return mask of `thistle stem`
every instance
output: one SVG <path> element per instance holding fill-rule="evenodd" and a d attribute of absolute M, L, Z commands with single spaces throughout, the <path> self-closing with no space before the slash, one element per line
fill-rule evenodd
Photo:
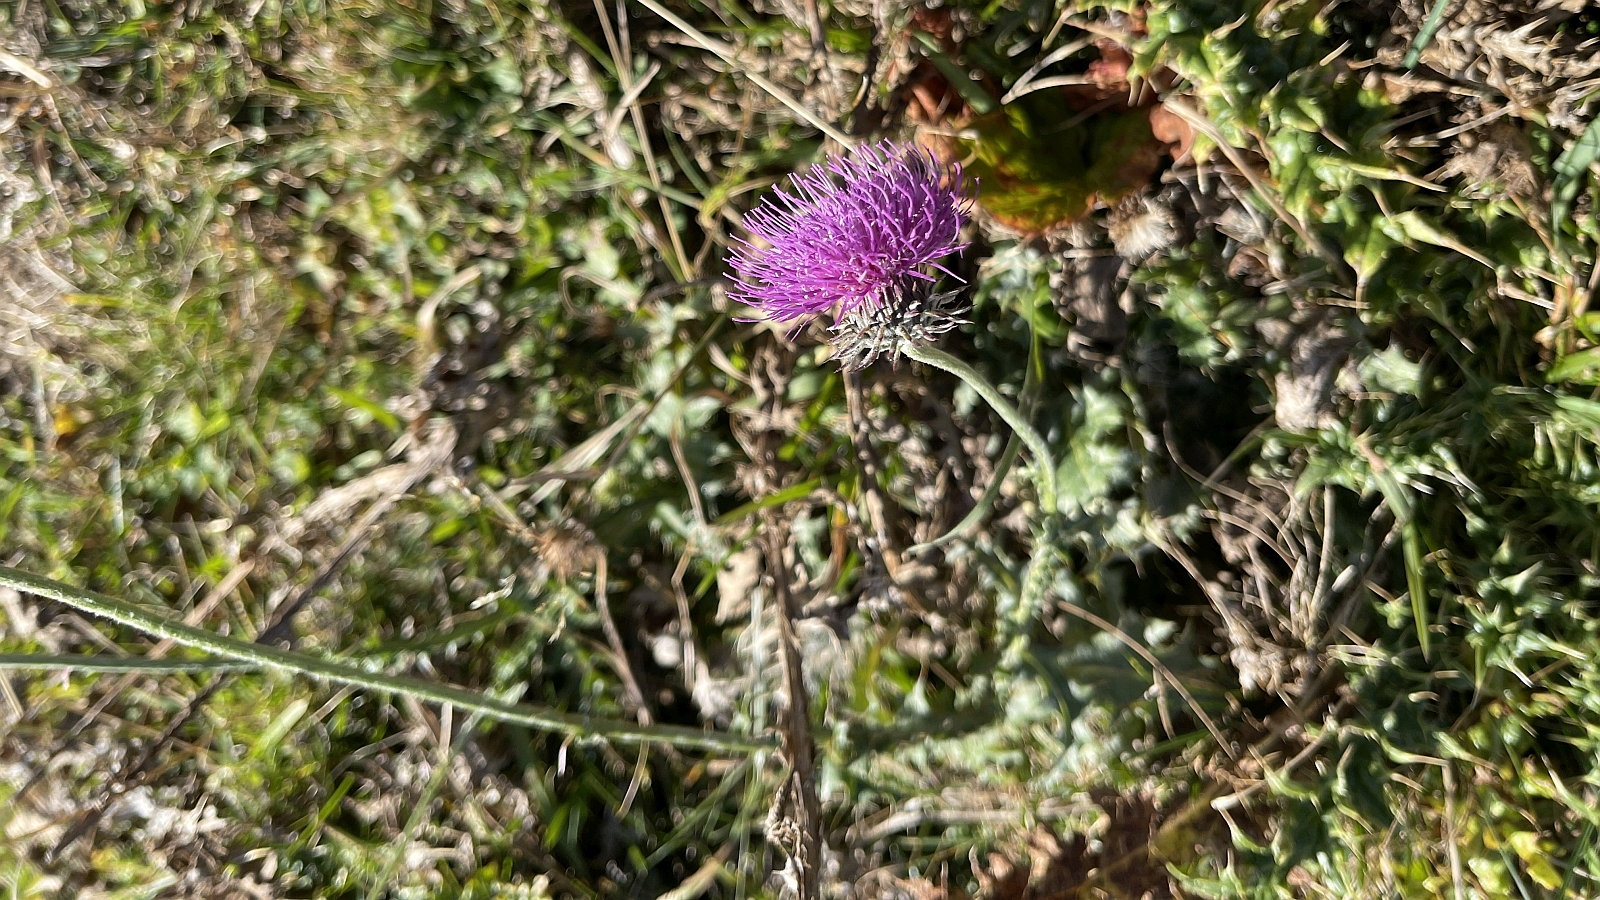
<path fill-rule="evenodd" d="M 1041 505 L 1049 516 L 1055 514 L 1057 492 L 1055 467 L 1047 445 L 1043 438 L 1011 403 L 1000 394 L 997 388 L 971 366 L 957 358 L 934 347 L 914 345 L 908 342 L 900 350 L 907 356 L 955 375 L 974 389 L 1014 431 L 1028 447 L 1035 459 L 1035 465 L 1038 471 L 1037 486 Z"/>
<path fill-rule="evenodd" d="M 73 608 L 188 647 L 237 661 L 377 691 L 388 691 L 439 704 L 446 704 L 493 719 L 582 738 L 635 742 L 652 741 L 690 748 L 726 752 L 751 752 L 771 747 L 763 740 L 678 726 L 660 725 L 642 726 L 627 722 L 573 714 L 527 704 L 505 702 L 476 691 L 404 676 L 366 671 L 344 662 L 244 641 L 177 622 L 132 603 L 0 565 L 0 586 L 55 600 Z"/>
<path fill-rule="evenodd" d="M 1012 672 L 1019 669 L 1029 647 L 1028 633 L 1032 622 L 1043 608 L 1052 577 L 1055 573 L 1056 551 L 1053 536 L 1047 531 L 1035 536 L 1033 551 L 1018 591 L 1016 604 L 999 623 L 1002 640 L 1002 668 Z"/>

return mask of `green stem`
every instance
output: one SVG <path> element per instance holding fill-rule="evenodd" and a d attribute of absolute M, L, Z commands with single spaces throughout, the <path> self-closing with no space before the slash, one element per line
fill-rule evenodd
<path fill-rule="evenodd" d="M 139 672 L 149 674 L 221 671 L 248 671 L 256 667 L 246 663 L 208 659 L 149 659 L 138 657 L 122 658 L 93 654 L 67 654 L 61 655 L 0 653 L 0 670 L 47 671 L 61 670 L 95 674 Z"/>
<path fill-rule="evenodd" d="M 1047 514 L 1056 513 L 1056 472 L 1048 446 L 1042 437 L 1010 402 L 1003 397 L 996 388 L 975 369 L 957 358 L 936 348 L 907 343 L 901 348 L 905 355 L 924 363 L 944 370 L 959 377 L 976 391 L 1016 433 L 1032 452 L 1038 472 L 1038 490 L 1041 503 Z"/>
<path fill-rule="evenodd" d="M 1445 12 L 1451 0 L 1436 0 L 1429 14 L 1402 62 L 1402 66 L 1408 70 L 1413 70 L 1419 61 L 1421 55 L 1434 38 L 1442 24 Z"/>
<path fill-rule="evenodd" d="M 845 134 L 812 112 L 797 99 L 741 61 L 736 49 L 706 36 L 664 6 L 656 0 L 638 0 L 638 2 L 668 22 L 701 47 L 739 68 L 743 76 L 793 111 L 801 118 L 844 147 L 855 147 L 859 141 Z"/>
<path fill-rule="evenodd" d="M 1002 656 L 1001 669 L 1015 673 L 1021 668 L 1029 648 L 1029 628 L 1042 608 L 1055 568 L 1055 548 L 1049 534 L 1036 535 L 1033 551 L 1018 591 L 1016 604 L 999 622 Z"/>
<path fill-rule="evenodd" d="M 112 621 L 177 644 L 246 663 L 378 691 L 389 691 L 434 703 L 447 704 L 500 721 L 586 738 L 634 742 L 652 741 L 701 750 L 750 752 L 770 748 L 767 741 L 678 726 L 662 725 L 642 726 L 622 721 L 578 715 L 525 704 L 500 701 L 471 690 L 408 677 L 365 671 L 340 661 L 244 641 L 178 622 L 125 601 L 0 565 L 0 585 L 54 600 L 83 612 Z"/>

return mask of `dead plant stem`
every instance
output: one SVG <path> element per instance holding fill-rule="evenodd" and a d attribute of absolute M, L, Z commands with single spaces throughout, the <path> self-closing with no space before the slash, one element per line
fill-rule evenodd
<path fill-rule="evenodd" d="M 809 705 L 798 639 L 794 624 L 798 611 L 790 586 L 784 555 L 788 542 L 787 522 L 776 515 L 768 514 L 766 525 L 766 554 L 776 602 L 773 612 L 778 621 L 787 707 L 782 732 L 784 754 L 789 764 L 795 817 L 798 828 L 798 846 L 792 849 L 800 871 L 796 890 L 797 900 L 817 900 L 822 841 L 820 808 L 815 786 L 814 760 L 815 748 L 809 720 Z"/>
<path fill-rule="evenodd" d="M 685 250 L 668 201 L 662 190 L 662 182 L 632 78 L 631 48 L 628 44 L 625 5 L 619 0 L 617 8 L 618 20 L 617 30 L 621 30 L 621 41 L 615 34 L 602 0 L 593 0 L 610 51 L 615 61 L 619 84 L 628 100 L 628 108 L 648 176 L 655 191 L 665 228 L 669 235 L 676 260 L 679 266 L 679 280 L 693 279 L 693 267 Z"/>
<path fill-rule="evenodd" d="M 747 78 L 775 99 L 792 110 L 802 119 L 845 148 L 854 148 L 858 142 L 806 108 L 801 102 L 786 91 L 750 68 L 747 61 L 741 61 L 733 48 L 707 36 L 655 0 L 636 0 L 669 23 L 704 49 L 720 57 L 738 70 Z"/>
<path fill-rule="evenodd" d="M 595 603 L 608 644 L 614 658 L 614 664 L 621 679 L 630 704 L 634 707 L 636 716 L 641 726 L 649 726 L 652 722 L 652 717 L 631 666 L 627 652 L 610 610 L 607 591 L 608 568 L 604 550 L 596 553 L 594 583 Z"/>

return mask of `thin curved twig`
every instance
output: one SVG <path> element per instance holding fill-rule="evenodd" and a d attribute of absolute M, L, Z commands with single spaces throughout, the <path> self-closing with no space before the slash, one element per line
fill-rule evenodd
<path fill-rule="evenodd" d="M 763 90 L 793 111 L 804 120 L 845 148 L 855 148 L 860 141 L 847 135 L 806 108 L 799 100 L 740 61 L 732 48 L 707 36 L 655 0 L 637 0 L 703 48 L 739 68 L 740 73 Z"/>
<path fill-rule="evenodd" d="M 1223 751 L 1232 759 L 1238 760 L 1237 754 L 1218 727 L 1200 705 L 1193 695 L 1167 666 L 1147 648 L 1111 622 L 1084 608 L 1063 601 L 1056 604 L 1059 608 L 1092 624 L 1110 634 L 1136 653 L 1164 678 L 1170 681 L 1191 710 L 1207 729 Z"/>
<path fill-rule="evenodd" d="M 990 482 L 971 511 L 951 529 L 941 536 L 908 548 L 905 555 L 912 556 L 921 554 L 967 535 L 981 523 L 996 503 L 1002 491 L 1005 480 L 1021 451 L 1021 440 L 1014 433 L 1007 441 L 1001 456 L 994 468 Z M 1037 331 L 1031 329 L 1030 350 L 1027 370 L 1020 399 L 1020 412 L 1025 416 L 1031 417 L 1039 386 L 1040 368 L 1040 343 Z"/>

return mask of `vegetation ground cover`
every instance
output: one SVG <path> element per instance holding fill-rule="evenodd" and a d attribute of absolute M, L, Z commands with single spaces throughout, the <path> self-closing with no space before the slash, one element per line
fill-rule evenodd
<path fill-rule="evenodd" d="M 1600 15 L 1575 2 L 1042 2 L 423 0 L 13 0 L 0 20 L 0 564 L 111 596 L 227 640 L 473 692 L 479 707 L 217 658 L 26 591 L 0 587 L 0 880 L 14 897 L 757 897 L 1592 897 L 1600 874 L 1600 620 L 1596 620 L 1600 344 L 1597 185 Z M 1042 502 L 1037 457 L 964 381 L 910 359 L 843 373 L 826 348 L 826 322 L 774 327 L 728 300 L 724 255 L 763 192 L 854 141 L 916 140 L 978 179 L 970 246 L 953 272 L 968 283 L 972 321 L 940 341 L 1028 416 L 1049 446 L 1057 509 Z M 596 739 L 565 720 L 503 721 L 507 702 L 612 723 L 656 740 Z M 674 746 L 672 727 L 707 733 L 714 746 Z"/>

